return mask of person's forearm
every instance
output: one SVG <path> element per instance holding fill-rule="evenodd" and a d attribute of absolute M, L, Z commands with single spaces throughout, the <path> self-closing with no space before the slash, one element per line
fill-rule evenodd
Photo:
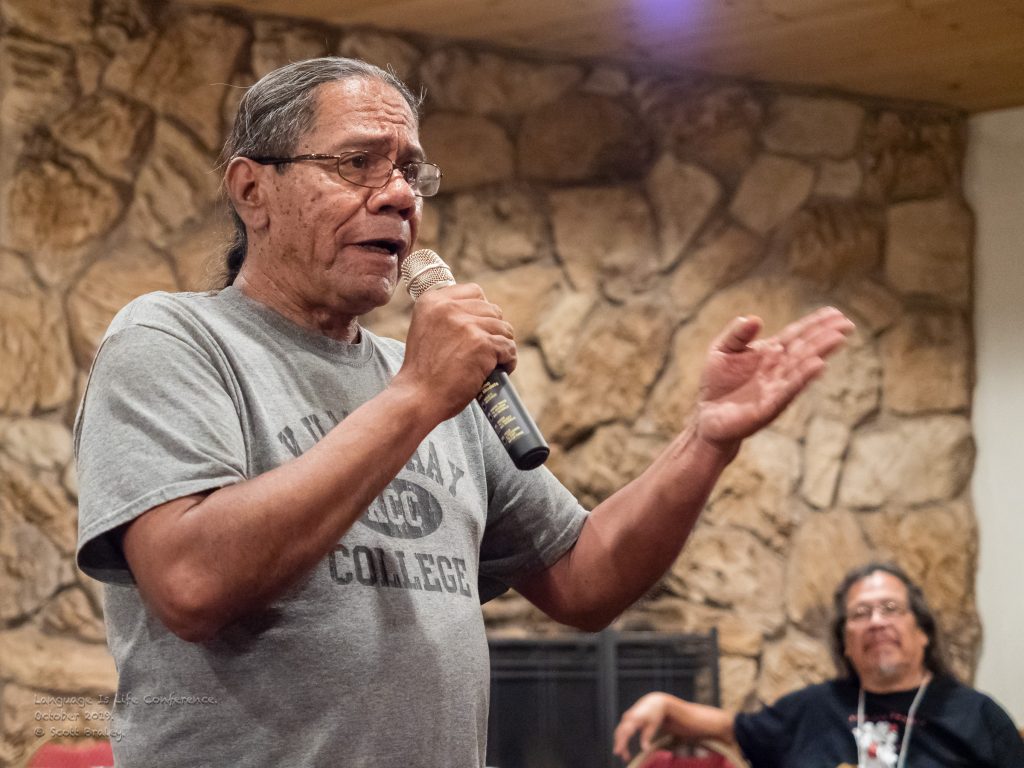
<path fill-rule="evenodd" d="M 158 614 L 179 635 L 191 640 L 206 640 L 229 622 L 266 606 L 315 567 L 402 468 L 437 421 L 424 413 L 415 390 L 393 386 L 353 412 L 304 455 L 254 478 L 216 490 L 194 505 L 156 523 L 162 528 L 146 530 L 150 546 L 135 548 L 146 560 L 136 578 L 147 602 L 155 602 Z M 125 544 L 131 562 L 133 532 L 129 528 Z"/>
<path fill-rule="evenodd" d="M 644 473 L 597 506 L 591 513 L 574 547 L 549 569 L 517 586 L 524 595 L 556 619 L 584 629 L 595 630 L 605 626 L 654 585 L 675 560 L 694 525 L 719 475 L 738 450 L 738 443 L 725 447 L 701 440 L 692 428 L 686 428 L 666 449 Z"/>
<path fill-rule="evenodd" d="M 665 720 L 663 724 L 663 729 L 685 740 L 694 741 L 701 739 L 715 739 L 729 745 L 735 745 L 734 718 L 733 714 L 720 708 L 687 701 L 666 694 Z"/>
<path fill-rule="evenodd" d="M 658 691 L 642 696 L 624 713 L 614 732 L 613 751 L 625 761 L 631 760 L 630 742 L 638 735 L 640 750 L 650 750 L 659 736 L 667 733 L 689 743 L 701 741 L 715 740 L 728 747 L 736 747 L 732 714 L 721 708 L 688 702 L 670 694 Z"/>

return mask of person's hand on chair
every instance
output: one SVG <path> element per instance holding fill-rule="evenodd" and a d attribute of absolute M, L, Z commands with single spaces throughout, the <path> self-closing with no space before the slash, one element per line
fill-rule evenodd
<path fill-rule="evenodd" d="M 719 707 L 687 701 L 665 692 L 653 692 L 642 697 L 624 713 L 614 733 L 613 752 L 626 761 L 630 760 L 630 740 L 638 733 L 641 753 L 650 751 L 656 736 L 661 732 L 686 744 L 702 746 L 727 756 L 735 766 L 746 765 L 736 745 L 733 727 L 734 714 Z"/>
<path fill-rule="evenodd" d="M 645 751 L 650 748 L 655 737 L 666 718 L 669 698 L 663 693 L 655 692 L 642 697 L 624 713 L 614 732 L 613 752 L 627 763 L 631 758 L 629 744 L 633 736 L 638 732 L 640 737 L 640 750 Z"/>

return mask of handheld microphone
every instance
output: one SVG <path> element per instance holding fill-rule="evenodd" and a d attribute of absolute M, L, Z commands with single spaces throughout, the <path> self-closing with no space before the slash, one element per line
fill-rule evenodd
<path fill-rule="evenodd" d="M 476 398 L 484 413 L 516 467 L 521 470 L 529 470 L 540 466 L 548 457 L 550 450 L 539 429 L 520 399 L 505 370 L 499 366 L 487 378 Z M 450 268 L 436 253 L 428 249 L 422 249 L 408 255 L 403 262 L 401 272 L 408 291 L 414 301 L 431 289 L 456 284 Z"/>

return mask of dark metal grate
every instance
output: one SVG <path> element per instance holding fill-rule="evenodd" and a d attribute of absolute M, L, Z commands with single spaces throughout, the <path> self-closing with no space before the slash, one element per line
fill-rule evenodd
<path fill-rule="evenodd" d="M 621 762 L 611 754 L 612 734 L 620 716 L 639 696 L 654 690 L 668 691 L 685 699 L 718 706 L 719 696 L 717 632 L 701 635 L 605 631 L 598 634 L 582 634 L 539 639 L 490 639 L 491 695 L 488 735 L 487 765 L 502 768 L 616 768 Z"/>

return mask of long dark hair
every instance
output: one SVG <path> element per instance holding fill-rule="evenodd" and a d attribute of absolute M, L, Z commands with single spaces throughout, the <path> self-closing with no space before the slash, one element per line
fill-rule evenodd
<path fill-rule="evenodd" d="M 908 595 L 909 608 L 915 618 L 917 624 L 929 640 L 924 650 L 924 666 L 937 677 L 950 674 L 939 640 L 936 620 L 928 605 L 921 588 L 898 566 L 889 562 L 873 562 L 849 571 L 836 589 L 834 595 L 834 616 L 832 628 L 833 651 L 836 663 L 850 678 L 857 678 L 857 673 L 845 653 L 846 600 L 854 584 L 876 572 L 884 572 L 897 578 L 905 585 Z"/>
<path fill-rule="evenodd" d="M 232 159 L 239 156 L 286 156 L 292 152 L 303 134 L 314 126 L 316 115 L 318 87 L 326 83 L 355 78 L 377 79 L 393 87 L 400 93 L 418 118 L 421 100 L 393 73 L 358 59 L 335 57 L 322 57 L 288 64 L 267 74 L 248 89 L 239 104 L 234 123 L 221 152 L 221 167 L 225 169 Z M 225 256 L 225 286 L 231 285 L 237 277 L 246 256 L 248 244 L 245 225 L 229 199 L 228 204 L 235 229 L 234 236 Z"/>

